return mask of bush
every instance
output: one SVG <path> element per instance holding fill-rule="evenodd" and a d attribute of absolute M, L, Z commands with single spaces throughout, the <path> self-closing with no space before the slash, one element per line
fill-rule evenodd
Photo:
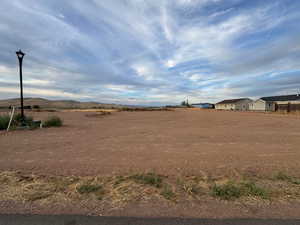
<path fill-rule="evenodd" d="M 63 121 L 57 116 L 51 116 L 53 117 L 49 117 L 45 122 L 44 120 L 43 126 L 46 127 L 59 127 L 63 125 Z"/>
<path fill-rule="evenodd" d="M 235 183 L 229 182 L 227 184 L 221 185 L 215 185 L 212 190 L 212 195 L 218 197 L 222 198 L 220 199 L 230 200 L 232 199 L 241 197 L 242 193 L 241 194 L 241 189 L 234 184 Z"/>
<path fill-rule="evenodd" d="M 300 179 L 298 179 L 294 177 L 288 175 L 282 172 L 280 172 L 276 174 L 274 178 L 277 180 L 285 181 L 290 183 L 299 185 L 300 183 Z"/>
<path fill-rule="evenodd" d="M 244 182 L 240 183 L 228 182 L 226 184 L 220 185 L 215 185 L 212 189 L 212 195 L 216 197 L 218 197 L 225 200 L 230 200 L 242 197 L 243 196 L 253 196 L 260 197 L 264 199 L 268 199 L 269 197 L 269 192 L 263 188 L 259 187 L 253 182 Z"/>
<path fill-rule="evenodd" d="M 9 123 L 10 117 L 7 115 L 3 115 L 1 116 L 0 114 L 0 130 L 4 130 L 7 129 Z"/>
<path fill-rule="evenodd" d="M 22 117 L 21 113 L 17 113 L 19 114 L 15 114 L 12 121 L 12 126 L 17 126 L 22 125 Z M 24 115 L 24 122 L 27 126 L 31 126 L 33 123 L 33 118 L 30 116 L 28 116 Z"/>
<path fill-rule="evenodd" d="M 154 173 L 148 173 L 144 174 L 137 174 L 130 177 L 132 179 L 139 183 L 150 185 L 155 187 L 160 188 L 162 185 L 162 176 L 158 175 Z"/>
<path fill-rule="evenodd" d="M 32 108 L 35 109 L 40 109 L 40 106 L 38 105 L 33 105 Z"/>
<path fill-rule="evenodd" d="M 174 199 L 176 195 L 175 194 L 172 190 L 170 186 L 168 185 L 164 185 L 163 190 L 160 192 L 160 196 L 161 195 L 168 200 L 170 200 Z"/>
<path fill-rule="evenodd" d="M 80 185 L 78 188 L 77 186 L 77 191 L 81 194 L 90 194 L 88 193 L 96 192 L 102 189 L 102 186 L 98 185 L 88 184 L 83 184 L 84 185 Z"/>

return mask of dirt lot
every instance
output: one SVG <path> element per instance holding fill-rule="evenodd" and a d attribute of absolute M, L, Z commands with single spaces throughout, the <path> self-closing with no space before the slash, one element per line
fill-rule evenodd
<path fill-rule="evenodd" d="M 1 149 L 0 170 L 17 170 L 64 175 L 82 175 L 123 173 L 134 170 L 151 170 L 168 175 L 182 173 L 221 173 L 237 170 L 258 171 L 262 173 L 270 173 L 280 170 L 286 170 L 294 175 L 300 175 L 299 163 L 300 159 L 300 117 L 257 113 L 224 112 L 192 110 L 178 110 L 169 112 L 117 112 L 105 117 L 87 117 L 88 112 L 35 113 L 34 118 L 44 118 L 52 114 L 57 114 L 64 119 L 65 126 L 61 128 L 54 128 L 29 131 L 16 131 L 6 134 L 2 132 L 0 136 Z"/>
<path fill-rule="evenodd" d="M 226 176 L 271 176 L 280 171 L 295 177 L 300 177 L 300 153 L 299 149 L 300 141 L 300 117 L 272 114 L 241 112 L 226 112 L 182 109 L 173 111 L 147 112 L 113 112 L 112 115 L 96 117 L 92 116 L 95 112 L 53 112 L 33 113 L 34 119 L 42 119 L 53 114 L 58 115 L 64 119 L 65 126 L 58 128 L 39 129 L 31 131 L 13 131 L 8 133 L 0 132 L 0 171 L 18 171 L 29 174 L 64 176 L 104 176 L 123 175 L 150 171 L 172 177 L 185 176 L 221 177 Z M 172 205 L 152 200 L 146 203 L 128 204 L 125 208 L 112 211 L 95 211 L 94 203 L 88 207 L 72 207 L 68 206 L 53 208 L 34 204 L 14 203 L 0 200 L 0 212 L 36 212 L 40 213 L 55 212 L 73 213 L 118 215 L 175 216 L 230 217 L 299 217 L 300 204 L 296 196 L 296 201 L 265 203 L 260 201 L 246 205 L 242 202 L 238 203 L 213 200 L 209 198 L 203 198 L 199 203 L 191 202 Z"/>

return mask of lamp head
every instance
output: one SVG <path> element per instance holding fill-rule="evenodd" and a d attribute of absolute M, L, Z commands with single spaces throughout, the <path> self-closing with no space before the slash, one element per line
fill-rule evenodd
<path fill-rule="evenodd" d="M 16 52 L 16 54 L 18 58 L 19 59 L 23 59 L 24 55 L 26 54 L 24 53 L 20 50 Z"/>

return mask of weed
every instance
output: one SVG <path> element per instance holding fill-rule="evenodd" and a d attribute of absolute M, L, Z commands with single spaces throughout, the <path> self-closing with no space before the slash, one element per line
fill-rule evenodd
<path fill-rule="evenodd" d="M 184 191 L 188 194 L 192 195 L 196 195 L 200 193 L 201 191 L 200 187 L 196 186 L 198 185 L 194 183 L 186 183 L 188 184 L 183 184 L 182 188 L 183 188 Z"/>
<path fill-rule="evenodd" d="M 162 176 L 158 175 L 154 173 L 148 173 L 144 174 L 137 174 L 129 177 L 139 183 L 150 185 L 155 187 L 160 188 L 162 185 L 162 180 L 163 182 Z"/>
<path fill-rule="evenodd" d="M 102 186 L 100 185 L 86 184 L 82 184 L 84 185 L 79 185 L 81 186 L 77 187 L 77 191 L 81 194 L 87 194 L 100 191 L 101 189 L 102 191 Z"/>
<path fill-rule="evenodd" d="M 216 197 L 220 197 L 220 198 L 225 200 L 229 200 L 241 197 L 242 194 L 241 189 L 232 182 L 229 182 L 223 185 L 214 185 L 212 189 L 212 195 Z"/>
<path fill-rule="evenodd" d="M 293 184 L 300 185 L 300 179 L 298 179 L 294 177 L 288 175 L 282 172 L 280 172 L 276 174 L 274 178 L 277 180 L 285 181 Z"/>
<path fill-rule="evenodd" d="M 54 194 L 55 191 L 52 185 L 45 183 L 30 183 L 32 184 L 25 185 L 23 189 L 23 197 L 28 201 L 34 201 L 47 198 Z"/>
<path fill-rule="evenodd" d="M 10 117 L 7 115 L 0 115 L 0 130 L 3 130 L 7 129 L 9 123 Z"/>
<path fill-rule="evenodd" d="M 43 126 L 46 127 L 59 127 L 63 125 L 63 123 L 62 119 L 61 119 L 57 116 L 51 116 L 53 117 L 49 117 L 45 122 L 44 120 Z"/>
<path fill-rule="evenodd" d="M 114 186 L 116 186 L 127 180 L 127 178 L 123 176 L 116 176 L 116 179 L 114 183 Z"/>
<path fill-rule="evenodd" d="M 263 188 L 257 186 L 254 182 L 249 182 L 235 183 L 231 181 L 225 184 L 221 185 L 214 185 L 212 189 L 212 195 L 216 197 L 218 197 L 225 200 L 231 200 L 242 197 L 243 196 L 254 196 L 259 197 L 264 199 L 268 199 L 269 197 L 269 191 Z"/>
<path fill-rule="evenodd" d="M 269 197 L 269 191 L 268 191 L 265 189 L 256 185 L 254 182 L 246 182 L 241 184 L 242 192 L 243 195 L 246 196 L 255 196 L 260 197 L 264 199 L 268 199 Z"/>
<path fill-rule="evenodd" d="M 11 127 L 16 127 L 22 125 L 23 125 L 23 123 L 31 128 L 35 128 L 31 126 L 34 126 L 33 119 L 31 116 L 24 116 L 24 120 L 23 122 L 22 117 L 20 113 L 19 113 L 15 115 L 14 115 L 12 120 Z M 8 115 L 2 115 L 4 116 L 0 116 L 0 130 L 8 129 L 7 128 L 10 120 L 10 116 Z"/>
<path fill-rule="evenodd" d="M 160 195 L 162 195 L 165 199 L 169 200 L 173 200 L 176 196 L 175 193 L 174 193 L 169 185 L 164 185 L 164 186 L 161 192 L 160 191 Z"/>

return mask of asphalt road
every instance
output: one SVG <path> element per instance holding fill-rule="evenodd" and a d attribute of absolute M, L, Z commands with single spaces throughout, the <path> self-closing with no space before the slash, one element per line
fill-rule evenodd
<path fill-rule="evenodd" d="M 123 217 L 95 217 L 71 215 L 56 215 L 58 216 L 50 215 L 0 215 L 0 225 L 197 225 L 263 225 L 296 225 L 300 224 L 300 220 L 291 220 L 269 219 L 264 220 L 262 219 L 226 219 L 222 220 L 206 219 L 195 219 L 173 218 L 145 218 Z"/>

